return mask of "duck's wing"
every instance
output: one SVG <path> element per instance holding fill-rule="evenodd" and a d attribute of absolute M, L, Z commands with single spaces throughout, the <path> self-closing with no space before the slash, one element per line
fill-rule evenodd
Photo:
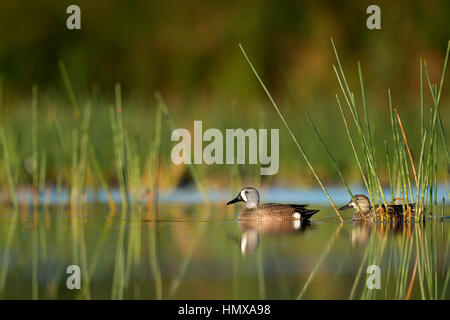
<path fill-rule="evenodd" d="M 397 205 L 392 205 L 388 206 L 389 210 L 389 211 L 393 211 L 396 215 L 402 214 L 404 213 L 404 209 L 408 210 L 408 207 L 400 204 L 395 204 Z M 415 204 L 413 203 L 408 205 L 411 208 L 412 212 L 415 208 Z"/>
<path fill-rule="evenodd" d="M 295 213 L 299 213 L 302 220 L 307 220 L 316 213 L 320 211 L 319 210 L 309 209 L 307 208 L 308 204 L 283 204 L 283 206 L 289 207 Z"/>
<path fill-rule="evenodd" d="M 390 215 L 398 216 L 403 215 L 404 211 L 404 205 L 400 204 L 391 204 L 393 205 L 388 205 L 388 211 Z M 408 205 L 411 209 L 414 214 L 415 204 L 415 203 L 412 203 Z M 385 205 L 383 203 L 382 208 L 385 209 Z"/>

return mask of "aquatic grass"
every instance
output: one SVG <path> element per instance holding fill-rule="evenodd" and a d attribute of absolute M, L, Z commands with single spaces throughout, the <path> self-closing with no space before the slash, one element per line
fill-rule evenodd
<path fill-rule="evenodd" d="M 356 293 L 356 289 L 359 282 L 360 284 L 360 279 L 362 275 L 362 271 L 364 267 L 365 265 L 366 267 L 366 262 L 368 258 L 370 251 L 368 248 L 365 252 L 360 264 L 359 268 L 352 286 L 348 300 L 353 300 Z"/>
<path fill-rule="evenodd" d="M 91 299 L 90 280 L 89 272 L 87 270 L 89 270 L 88 265 L 86 243 L 85 239 L 84 228 L 82 220 L 82 212 L 77 208 L 71 212 L 72 239 L 73 247 L 74 248 L 73 253 L 73 258 L 76 264 L 80 266 L 81 270 L 86 270 L 86 271 L 81 273 L 83 284 L 81 289 L 80 296 L 86 299 Z"/>
<path fill-rule="evenodd" d="M 2 148 L 3 161 L 4 167 L 6 174 L 9 190 L 11 200 L 13 205 L 14 211 L 18 211 L 18 199 L 16 189 L 16 185 L 11 165 L 10 156 L 4 129 L 3 124 L 0 124 L 0 141 Z"/>
<path fill-rule="evenodd" d="M 124 271 L 125 265 L 125 232 L 127 221 L 124 219 L 120 219 L 119 227 L 120 227 L 116 243 L 116 250 L 114 268 L 112 283 L 111 294 L 111 300 L 121 300 L 123 299 L 125 283 Z M 122 215 L 126 212 L 123 206 L 122 208 Z"/>
<path fill-rule="evenodd" d="M 332 234 L 323 253 L 320 257 L 319 260 L 314 268 L 311 272 L 303 287 L 299 293 L 296 298 L 296 300 L 301 300 L 305 293 L 309 287 L 317 272 L 330 252 L 331 249 L 334 243 L 338 237 L 343 224 L 341 223 L 336 229 L 336 231 Z"/>
<path fill-rule="evenodd" d="M 312 165 L 306 153 L 301 145 L 299 141 L 293 132 L 285 118 L 279 109 L 277 105 L 263 82 L 260 77 L 253 65 L 249 59 L 244 49 L 240 43 L 239 46 L 247 62 L 251 68 L 256 77 L 269 99 L 271 103 L 275 109 L 282 120 L 283 123 L 288 130 L 290 135 L 297 147 L 297 148 L 301 153 L 308 166 L 324 192 L 338 217 L 342 224 L 343 220 L 337 208 L 327 190 L 320 179 L 316 171 Z"/>
<path fill-rule="evenodd" d="M 328 284 L 323 291 L 320 297 L 318 298 L 321 300 L 325 299 L 326 295 L 327 294 L 329 289 L 333 287 L 334 284 L 338 278 L 338 275 L 341 274 L 342 271 L 344 267 L 347 262 L 347 259 L 350 253 L 350 250 L 347 250 L 346 254 L 343 258 L 342 261 L 336 269 L 336 271 L 331 279 L 328 283 Z"/>
<path fill-rule="evenodd" d="M 362 214 L 364 218 L 365 221 L 366 219 L 365 215 L 362 211 L 357 201 L 355 201 L 353 194 L 350 189 L 350 188 L 339 167 L 336 161 L 331 153 L 320 135 L 309 114 L 307 113 L 306 112 L 306 116 L 317 137 L 328 156 L 334 167 L 338 173 L 339 177 L 344 185 L 351 198 L 354 202 L 356 205 L 358 209 Z"/>
<path fill-rule="evenodd" d="M 414 164 L 409 146 L 407 140 L 403 127 L 399 114 L 396 108 L 394 110 L 396 116 L 397 122 L 401 131 L 404 143 L 405 146 L 408 152 L 408 154 L 413 172 L 416 185 L 417 187 L 418 183 L 416 171 Z"/>
<path fill-rule="evenodd" d="M 381 239 L 377 239 L 376 237 L 372 237 L 369 242 L 368 249 L 366 249 L 368 252 L 367 265 L 374 265 L 379 266 L 380 264 L 386 248 L 388 238 L 389 237 L 385 236 Z M 367 284 L 364 288 L 360 298 L 362 300 L 364 300 L 376 298 L 377 290 L 369 290 Z M 384 225 L 380 225 L 381 229 L 385 227 Z"/>
<path fill-rule="evenodd" d="M 32 281 L 31 279 L 32 285 L 32 300 L 37 300 L 38 298 L 38 231 L 35 225 L 32 229 Z"/>
<path fill-rule="evenodd" d="M 373 142 L 370 128 L 362 71 L 360 63 L 358 61 L 358 71 L 363 101 L 363 105 L 366 123 L 365 128 L 363 125 L 357 109 L 354 93 L 351 91 L 341 64 L 339 56 L 333 40 L 332 38 L 331 41 L 332 46 L 337 62 L 337 67 L 333 64 L 333 68 L 343 95 L 353 119 L 354 125 L 357 130 L 360 144 L 362 148 L 363 154 L 361 157 L 355 156 L 368 193 L 373 202 L 378 203 L 387 204 L 379 177 L 377 167 L 375 160 L 375 145 Z M 357 154 L 353 141 L 351 141 L 353 150 L 355 155 Z M 338 103 L 341 112 L 344 118 L 344 114 L 338 99 Z M 365 166 L 365 172 L 363 169 L 362 162 Z M 345 122 L 346 127 L 348 128 L 347 122 Z M 349 136 L 351 132 L 347 131 Z"/>
<path fill-rule="evenodd" d="M 449 40 L 442 73 L 440 81 L 439 90 L 437 86 L 432 84 L 429 76 L 427 64 L 425 59 L 425 73 L 427 81 L 429 87 L 433 102 L 433 108 L 431 112 L 430 122 L 430 129 L 433 133 L 432 138 L 430 144 L 429 159 L 431 156 L 431 162 L 430 164 L 431 168 L 430 172 L 431 178 L 431 182 L 435 187 L 437 184 L 437 153 L 438 147 L 436 123 L 439 116 L 439 110 L 440 98 L 442 90 L 449 55 L 450 51 L 450 42 Z M 437 208 L 437 195 L 435 191 L 434 195 L 434 204 L 432 200 L 433 194 L 433 188 L 430 188 L 430 207 L 433 212 L 433 203 Z M 448 168 L 448 157 L 447 155 L 447 170 Z M 445 138 L 443 134 L 443 139 L 445 144 Z M 446 154 L 448 154 L 448 150 L 446 147 Z M 433 156 L 430 155 L 433 151 Z"/>
<path fill-rule="evenodd" d="M 192 242 L 184 256 L 176 275 L 172 281 L 167 294 L 167 299 L 173 299 L 190 265 L 192 260 L 192 257 L 199 243 L 202 239 L 208 227 L 203 223 L 199 221 L 197 230 L 193 236 Z M 209 217 L 210 213 L 208 216 Z"/>
<path fill-rule="evenodd" d="M 33 183 L 34 203 L 35 207 L 37 205 L 39 193 L 38 190 L 39 189 L 38 184 L 38 168 L 39 164 L 38 160 L 38 127 L 37 123 L 38 101 L 38 89 L 35 84 L 32 89 L 32 112 L 31 121 L 32 119 L 31 128 L 32 155 L 32 177 Z"/>
<path fill-rule="evenodd" d="M 160 262 L 160 256 L 159 225 L 159 221 L 154 221 L 153 224 L 148 224 L 149 229 L 149 237 L 150 243 L 149 250 L 150 248 L 151 265 L 153 272 L 154 279 L 155 283 L 155 299 L 159 300 L 163 300 L 163 293 L 162 276 Z"/>
<path fill-rule="evenodd" d="M 450 278 L 450 269 L 448 265 L 448 254 L 450 251 L 450 237 L 447 237 L 446 246 L 444 257 L 444 263 L 443 270 L 446 270 L 445 279 L 442 286 L 442 291 L 440 297 L 441 301 L 442 300 L 449 297 L 447 296 L 446 296 L 448 285 Z"/>
<path fill-rule="evenodd" d="M 89 156 L 91 164 L 93 167 L 93 169 L 97 175 L 100 183 L 102 187 L 106 193 L 109 205 L 113 212 L 116 206 L 115 206 L 109 186 L 107 183 L 98 161 L 93 144 L 91 140 L 90 135 L 87 135 L 88 141 Z M 58 64 L 59 68 L 65 88 L 73 109 L 74 109 L 74 116 L 77 120 L 79 117 L 79 106 L 76 100 L 74 91 L 63 61 L 59 61 Z M 88 132 L 86 128 L 82 127 L 78 121 L 78 126 L 81 127 L 82 131 Z"/>
<path fill-rule="evenodd" d="M 12 216 L 6 236 L 6 241 L 5 246 L 3 250 L 2 262 L 0 268 L 0 297 L 3 297 L 5 290 L 6 279 L 8 271 L 9 264 L 10 258 L 10 252 L 14 236 L 16 236 L 18 219 L 18 212 L 19 211 L 15 210 L 12 212 Z"/>
<path fill-rule="evenodd" d="M 438 116 L 439 122 L 439 126 L 441 134 L 442 141 L 444 146 L 444 148 L 447 164 L 447 170 L 444 169 L 445 179 L 445 183 L 446 185 L 448 198 L 450 199 L 450 190 L 448 182 L 449 181 L 450 163 L 450 156 L 447 143 L 445 136 L 444 128 L 440 114 Z"/>
<path fill-rule="evenodd" d="M 354 281 L 348 299 L 353 300 L 357 294 L 358 284 L 363 287 L 360 295 L 360 299 L 372 299 L 376 298 L 376 290 L 368 290 L 366 283 L 366 279 L 362 279 L 365 272 L 368 266 L 373 265 L 380 266 L 387 246 L 388 237 L 383 235 L 382 239 L 378 239 L 377 231 L 384 233 L 385 229 L 390 226 L 386 224 L 380 224 L 366 223 L 361 226 L 366 232 L 370 232 L 370 234 L 367 246 L 364 250 L 364 254 L 362 258 Z M 392 257 L 390 257 L 386 274 L 387 276 L 382 288 L 385 287 L 385 297 L 387 300 L 387 289 L 389 285 L 389 280 L 395 267 L 392 264 Z"/>
<path fill-rule="evenodd" d="M 395 293 L 395 297 L 398 299 L 404 299 L 408 296 L 406 291 L 408 283 L 407 275 L 411 273 L 409 270 L 411 266 L 411 255 L 413 246 L 412 244 L 413 240 L 407 236 L 408 232 L 403 232 L 401 241 L 396 244 L 399 245 L 401 250 L 396 251 L 400 254 L 397 256 L 400 265 L 399 270 L 400 274 L 396 276 L 399 278 L 396 282 Z"/>
<path fill-rule="evenodd" d="M 141 262 L 140 255 L 142 243 L 141 242 L 142 230 L 142 226 L 141 219 L 139 214 L 132 214 L 131 219 L 129 225 L 130 229 L 129 230 L 126 244 L 127 248 L 126 252 L 127 254 L 125 262 L 124 273 L 124 278 L 125 290 L 130 286 L 130 279 L 132 276 L 132 271 L 136 271 L 139 269 Z"/>
<path fill-rule="evenodd" d="M 191 163 L 187 165 L 190 173 L 197 187 L 201 193 L 206 203 L 209 203 L 209 199 L 208 194 L 206 190 L 204 179 L 199 173 L 196 166 Z M 169 109 L 163 98 L 159 91 L 155 92 L 155 97 L 157 101 L 157 105 L 165 116 L 170 129 L 172 131 L 176 130 L 176 126 L 173 119 L 170 114 Z"/>
<path fill-rule="evenodd" d="M 438 255 L 438 247 L 446 243 L 444 257 L 448 254 L 449 245 L 446 236 L 438 241 L 436 228 L 440 224 L 434 223 L 428 225 L 411 223 L 398 225 L 382 224 L 372 224 L 373 229 L 367 246 L 364 250 L 364 255 L 361 261 L 348 299 L 354 299 L 357 294 L 357 289 L 362 288 L 360 299 L 378 299 L 379 290 L 369 290 L 362 276 L 365 269 L 370 265 L 379 265 L 382 272 L 381 288 L 384 292 L 383 299 L 417 299 L 417 296 L 424 300 L 441 299 L 445 294 L 445 287 L 447 274 L 446 265 L 439 262 Z M 402 227 L 400 235 L 392 229 Z M 429 236 L 423 237 L 425 231 Z"/>
<path fill-rule="evenodd" d="M 146 207 L 148 215 L 153 210 L 153 220 L 158 222 L 159 218 L 159 210 L 157 206 L 158 195 L 159 189 L 159 176 L 160 168 L 161 146 L 162 122 L 162 113 L 160 108 L 155 108 L 155 124 L 154 122 L 155 130 L 155 137 L 153 140 L 152 146 L 148 160 L 149 183 L 150 187 L 151 197 L 153 203 L 150 203 L 150 199 L 146 199 L 147 203 Z M 151 217 L 147 215 L 147 219 Z M 150 196 L 148 193 L 147 198 Z"/>
<path fill-rule="evenodd" d="M 422 230 L 418 228 L 416 235 L 416 251 L 419 258 L 418 261 L 418 272 L 419 276 L 421 293 L 422 299 L 439 299 L 438 291 L 441 283 L 438 280 L 438 254 L 437 250 L 438 242 L 434 230 L 430 230 L 430 237 L 423 237 Z M 430 224 L 430 228 L 436 228 L 437 224 L 435 223 Z M 445 257 L 448 253 L 448 244 L 445 250 Z M 441 268 L 446 271 L 445 265 Z M 445 287 L 445 279 L 444 282 Z"/>
<path fill-rule="evenodd" d="M 87 129 L 89 128 L 91 111 L 90 104 L 87 104 L 80 115 L 80 127 L 72 128 L 71 158 L 70 173 L 70 202 L 71 248 L 71 252 L 73 264 L 79 265 L 82 269 L 87 271 L 81 274 L 83 282 L 83 286 L 80 292 L 80 297 L 87 299 L 91 299 L 89 270 L 88 265 L 85 239 L 83 221 L 84 214 L 81 210 L 80 203 L 81 196 L 85 189 L 85 185 L 86 171 L 88 159 L 88 136 Z M 80 129 L 85 128 L 86 130 Z"/>
<path fill-rule="evenodd" d="M 77 118 L 68 98 L 67 109 L 59 100 L 53 100 L 39 87 L 37 103 L 37 109 L 33 112 L 33 101 L 23 107 L 8 104 L 4 107 L 5 119 L 4 128 L 10 155 L 11 169 L 18 187 L 28 187 L 32 194 L 34 181 L 38 181 L 39 191 L 35 195 L 44 206 L 47 198 L 41 193 L 52 189 L 60 175 L 63 190 L 71 190 L 72 138 L 72 128 L 80 128 L 79 138 L 82 138 L 84 111 L 86 105 L 90 103 L 92 123 L 88 130 L 88 160 L 85 170 L 84 185 L 103 197 L 105 193 L 99 174 L 100 170 L 108 186 L 111 190 L 118 185 L 114 149 L 111 137 L 111 122 L 109 112 L 109 102 L 87 100 L 78 105 Z M 154 180 L 151 167 L 153 147 L 156 139 L 156 128 L 153 127 L 155 111 L 162 112 L 157 106 L 142 108 L 126 100 L 124 113 L 125 155 L 125 170 L 129 184 L 128 191 L 130 201 L 134 202 L 138 195 L 152 201 L 158 196 L 151 191 Z M 227 166 L 214 166 L 196 167 L 205 185 L 218 181 L 224 186 L 230 178 L 230 174 L 239 174 L 242 179 L 249 179 L 258 185 L 257 166 L 252 166 L 249 170 L 238 165 L 237 167 Z M 309 169 L 300 172 L 296 170 L 308 166 L 305 162 L 292 161 L 298 152 L 297 148 L 286 148 L 282 145 L 281 156 L 286 165 L 276 177 L 261 177 L 263 185 L 283 178 L 292 183 L 295 176 L 308 177 Z M 322 150 L 314 145 L 315 140 L 301 139 L 301 143 L 315 169 L 322 168 L 317 172 L 322 181 L 340 181 L 338 175 L 333 169 L 333 165 L 326 156 L 317 157 Z M 439 141 L 439 171 L 437 178 L 440 182 L 444 182 L 447 172 L 443 170 L 446 153 L 440 130 L 440 122 L 446 127 L 445 108 L 441 108 L 442 118 L 438 117 L 437 126 L 437 137 Z M 340 169 L 349 183 L 355 182 L 349 176 L 358 171 L 358 166 L 348 166 L 340 150 L 332 155 L 338 163 L 345 163 Z M 165 137 L 169 130 L 164 116 L 160 146 L 161 159 L 165 159 L 170 152 L 172 142 Z M 377 130 L 381 121 L 381 113 L 369 111 L 371 132 L 377 141 L 383 141 L 381 132 Z M 420 179 L 418 163 L 419 148 L 413 136 L 407 136 L 419 180 L 425 183 L 427 179 L 435 183 L 435 178 Z M 387 142 L 392 162 L 392 181 L 397 184 L 396 154 L 391 151 L 392 143 L 387 138 Z M 420 123 L 414 126 L 403 118 L 402 110 L 398 108 L 406 135 L 419 129 Z M 175 185 L 177 181 L 169 181 L 173 175 L 160 176 L 161 187 L 166 188 Z M 6 172 L 2 163 L 0 173 L 1 185 L 8 186 Z M 311 118 L 328 126 L 328 121 L 317 116 L 317 110 L 312 110 Z M 217 110 L 217 116 L 227 122 L 235 110 L 226 115 L 223 111 Z M 282 143 L 289 147 L 288 131 L 282 131 Z M 98 169 L 91 157 L 91 144 L 98 159 Z M 428 140 L 424 148 L 424 169 L 427 163 Z M 428 108 L 426 108 L 424 126 L 428 135 Z M 80 190 L 80 205 L 86 197 L 86 190 Z M 45 168 L 45 191 L 41 184 L 42 179 L 41 172 Z M 338 136 L 339 140 L 345 137 L 346 130 L 340 130 Z M 285 172 L 295 168 L 297 174 L 288 176 Z M 328 135 L 319 131 L 325 143 L 328 143 Z M 170 170 L 170 164 L 162 161 L 162 168 Z M 246 119 L 242 116 L 238 116 L 237 126 Z M 355 149 L 360 154 L 359 141 L 355 141 Z M 131 163 L 141 162 L 139 167 L 131 167 Z M 365 169 L 366 164 L 362 158 L 361 166 Z M 428 207 L 430 193 L 426 195 Z M 255 123 L 267 124 L 256 119 Z M 45 153 L 45 167 L 42 162 Z M 114 102 L 114 93 L 110 98 Z M 361 116 L 364 128 L 366 124 Z M 106 192 L 106 201 L 110 201 Z M 350 130 L 354 129 L 349 122 Z M 135 194 L 139 188 L 141 193 Z M 419 200 L 422 195 L 419 190 Z M 30 135 L 32 131 L 38 133 Z M 411 184 L 414 179 L 411 175 Z"/>
<path fill-rule="evenodd" d="M 128 203 L 127 182 L 127 178 L 125 170 L 125 156 L 126 158 L 125 149 L 125 141 L 123 125 L 122 112 L 122 106 L 121 91 L 120 84 L 116 84 L 115 89 L 115 94 L 116 104 L 114 109 L 110 108 L 111 125 L 114 148 L 116 167 L 116 172 L 121 196 L 121 200 L 122 212 L 126 212 Z"/>
<path fill-rule="evenodd" d="M 404 207 L 405 215 L 411 221 L 411 209 L 409 205 L 410 201 L 415 201 L 417 214 L 415 220 L 421 221 L 427 194 L 430 198 L 430 212 L 433 212 L 437 202 L 436 198 L 438 162 L 439 154 L 437 144 L 437 128 L 436 124 L 439 117 L 439 102 L 449 53 L 450 41 L 447 50 L 439 88 L 432 85 L 428 75 L 428 68 L 425 60 L 424 67 L 420 58 L 420 120 L 421 150 L 417 170 L 398 109 L 393 107 L 391 92 L 388 89 L 388 101 L 394 151 L 391 156 L 387 139 L 384 139 L 385 143 L 386 157 L 392 203 L 396 199 L 394 195 L 396 191 L 401 193 L 401 202 Z M 379 178 L 376 160 L 376 150 L 371 129 L 363 78 L 361 64 L 357 64 L 361 93 L 362 105 L 365 122 L 364 126 L 358 111 L 355 96 L 351 90 L 346 78 L 333 38 L 331 42 L 338 66 L 332 65 L 342 93 L 346 102 L 359 138 L 359 143 L 362 149 L 362 155 L 359 155 L 355 145 L 355 140 L 350 132 L 347 120 L 337 95 L 338 107 L 343 119 L 349 141 L 351 145 L 362 178 L 370 197 L 375 204 L 388 204 L 384 194 L 381 182 Z M 430 125 L 426 129 L 425 122 L 425 107 L 423 89 L 423 68 L 432 95 L 434 107 L 430 111 Z M 416 191 L 414 198 L 411 180 L 411 172 L 414 179 Z M 449 158 L 446 143 L 444 143 L 446 159 Z M 443 128 L 439 130 L 444 141 L 445 136 Z M 386 211 L 380 217 L 389 219 Z M 327 151 L 334 166 L 336 167 L 336 163 Z"/>

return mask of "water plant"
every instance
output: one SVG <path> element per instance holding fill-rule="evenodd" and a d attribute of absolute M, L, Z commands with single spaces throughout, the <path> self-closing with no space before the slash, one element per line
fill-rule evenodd
<path fill-rule="evenodd" d="M 333 39 L 331 43 L 338 63 L 332 67 L 335 73 L 354 126 L 356 134 L 349 131 L 350 124 L 344 111 L 338 95 L 336 95 L 337 104 L 345 125 L 346 132 L 365 187 L 374 205 L 386 206 L 399 200 L 404 207 L 405 220 L 411 221 L 413 208 L 409 205 L 414 200 L 416 213 L 415 220 L 420 221 L 424 219 L 425 205 L 429 201 L 428 211 L 431 217 L 436 212 L 437 204 L 438 161 L 442 152 L 439 147 L 439 132 L 441 137 L 446 161 L 444 168 L 446 178 L 450 167 L 449 155 L 439 111 L 439 106 L 446 70 L 450 47 L 450 40 L 447 47 L 442 73 L 439 85 L 433 85 L 428 75 L 428 69 L 425 61 L 425 73 L 433 103 L 430 109 L 429 126 L 425 126 L 422 60 L 420 60 L 421 85 L 420 100 L 421 127 L 420 138 L 422 148 L 416 166 L 412 155 L 398 110 L 393 106 L 391 93 L 388 89 L 388 97 L 392 135 L 392 151 L 389 150 L 389 144 L 385 138 L 386 155 L 391 195 L 391 202 L 386 199 L 379 174 L 373 130 L 370 125 L 370 121 L 361 65 L 358 61 L 358 72 L 361 95 L 363 115 L 360 115 L 354 92 L 350 88 L 342 66 Z M 341 217 L 305 151 L 249 59 L 243 47 L 239 45 L 241 50 L 252 70 L 302 155 L 341 221 Z M 353 195 L 348 184 L 331 153 L 319 133 L 311 117 L 307 114 L 308 120 L 352 199 Z M 390 218 L 386 211 L 380 206 L 381 220 L 388 221 Z M 411 175 L 414 176 L 416 196 L 412 195 L 414 190 L 411 183 Z"/>
<path fill-rule="evenodd" d="M 393 106 L 391 93 L 388 89 L 388 97 L 392 135 L 391 152 L 386 137 L 385 141 L 386 155 L 391 195 L 390 203 L 399 200 L 404 207 L 405 220 L 411 221 L 411 213 L 412 209 L 409 204 L 414 201 L 416 213 L 415 220 L 420 221 L 425 218 L 425 205 L 429 199 L 428 213 L 432 216 L 436 211 L 437 204 L 436 195 L 437 190 L 438 162 L 443 148 L 446 160 L 444 170 L 447 177 L 449 165 L 448 149 L 446 144 L 444 130 L 440 119 L 439 106 L 447 65 L 450 47 L 450 40 L 446 52 L 439 86 L 432 84 L 428 74 L 428 69 L 425 61 L 424 68 L 432 99 L 432 106 L 429 111 L 429 125 L 425 126 L 425 109 L 423 86 L 423 69 L 422 58 L 420 62 L 420 114 L 421 129 L 420 134 L 421 148 L 420 155 L 415 164 L 398 110 Z M 343 119 L 350 143 L 364 184 L 373 203 L 388 205 L 379 176 L 376 158 L 376 148 L 373 137 L 373 130 L 370 126 L 370 121 L 361 66 L 358 61 L 358 70 L 361 94 L 361 102 L 364 115 L 360 116 L 354 92 L 351 90 L 344 72 L 334 43 L 331 38 L 332 45 L 338 65 L 333 65 L 333 69 L 336 75 L 342 94 L 350 112 L 357 134 L 352 135 L 349 129 L 349 123 L 342 108 L 339 97 L 336 96 L 338 106 Z M 439 148 L 438 130 L 441 134 L 443 147 Z M 382 212 L 381 220 L 390 220 L 386 212 Z M 411 174 L 414 179 L 416 192 L 414 197 L 414 189 L 411 183 Z M 355 145 L 361 146 L 358 151 Z"/>
<path fill-rule="evenodd" d="M 300 143 L 298 139 L 293 132 L 286 119 L 281 112 L 270 93 L 261 79 L 259 75 L 251 62 L 248 57 L 244 49 L 240 43 L 239 46 L 244 56 L 262 87 L 264 91 L 268 97 L 272 105 L 275 109 L 282 120 L 283 123 L 288 130 L 290 135 L 304 159 L 314 176 L 317 181 L 327 197 L 335 212 L 339 218 L 342 223 L 343 220 L 333 201 L 326 188 L 319 177 L 304 149 Z"/>

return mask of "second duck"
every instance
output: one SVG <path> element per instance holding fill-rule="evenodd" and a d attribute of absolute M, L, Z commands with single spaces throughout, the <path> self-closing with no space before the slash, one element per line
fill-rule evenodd
<path fill-rule="evenodd" d="M 415 216 L 415 204 L 413 203 L 407 205 L 395 204 L 387 204 L 387 212 L 384 204 L 375 206 L 375 210 L 371 205 L 370 201 L 368 197 L 362 194 L 357 194 L 353 196 L 354 202 L 352 198 L 349 203 L 339 209 L 340 210 L 344 210 L 352 208 L 355 208 L 355 212 L 352 218 L 353 221 L 374 221 L 376 216 L 377 221 L 383 220 L 382 219 L 381 215 L 382 213 L 385 220 L 388 216 L 390 220 L 397 221 L 404 221 L 408 218 L 413 220 Z"/>

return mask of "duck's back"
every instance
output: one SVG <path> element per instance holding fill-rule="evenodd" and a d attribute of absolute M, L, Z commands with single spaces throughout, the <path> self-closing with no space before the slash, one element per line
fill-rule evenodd
<path fill-rule="evenodd" d="M 393 205 L 388 205 L 388 210 L 389 216 L 393 219 L 403 220 L 403 218 L 409 219 L 410 214 L 412 219 L 415 215 L 415 204 L 413 203 L 414 204 L 409 204 L 409 207 L 406 207 L 406 215 L 405 213 L 404 206 L 399 204 Z M 384 209 L 384 204 L 383 207 Z"/>
<path fill-rule="evenodd" d="M 405 217 L 404 213 L 404 209 L 403 205 L 399 205 L 395 204 L 396 205 L 388 205 L 388 214 L 391 220 L 398 220 L 402 221 Z M 354 221 L 364 221 L 362 220 L 374 221 L 374 215 L 372 207 L 369 212 L 364 215 L 357 210 L 354 215 L 352 219 Z M 384 205 L 375 207 L 378 209 L 376 211 L 377 221 L 381 221 L 381 213 L 384 213 L 385 209 Z M 415 204 L 409 204 L 410 209 L 411 213 L 411 218 L 415 217 Z M 406 219 L 410 218 L 409 217 L 409 211 L 406 215 Z M 379 210 L 381 206 L 382 210 Z M 365 219 L 364 218 L 365 215 Z"/>

